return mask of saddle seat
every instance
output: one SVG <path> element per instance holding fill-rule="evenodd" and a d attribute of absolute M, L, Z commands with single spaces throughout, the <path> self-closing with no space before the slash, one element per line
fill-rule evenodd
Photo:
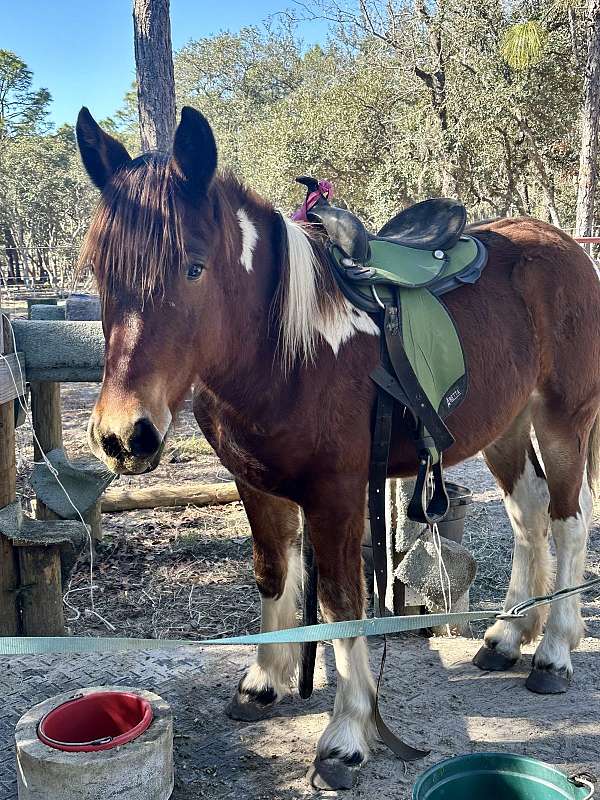
<path fill-rule="evenodd" d="M 401 245 L 424 250 L 449 249 L 454 246 L 463 232 L 466 222 L 466 209 L 460 202 L 447 198 L 432 198 L 413 205 L 401 211 L 380 229 L 376 238 L 389 240 Z"/>
<path fill-rule="evenodd" d="M 316 204 L 309 213 L 309 217 L 323 224 L 331 241 L 337 244 L 351 259 L 363 264 L 368 257 L 369 243 L 372 239 L 385 240 L 398 245 L 426 251 L 451 249 L 459 239 L 464 229 L 466 221 L 466 208 L 458 201 L 446 198 L 432 198 L 413 205 L 397 214 L 374 236 L 369 233 L 361 220 L 348 210 L 323 203 Z"/>
<path fill-rule="evenodd" d="M 463 235 L 466 219 L 466 209 L 458 201 L 445 198 L 433 198 L 416 204 L 402 211 L 394 217 L 375 235 L 369 233 L 360 219 L 348 210 L 319 202 L 309 211 L 309 220 L 321 223 L 326 230 L 339 284 L 343 292 L 354 305 L 370 313 L 375 313 L 382 307 L 378 299 L 396 287 L 413 288 L 425 287 L 438 296 L 466 283 L 474 283 L 480 276 L 486 261 L 487 254 L 482 244 L 473 237 Z"/>

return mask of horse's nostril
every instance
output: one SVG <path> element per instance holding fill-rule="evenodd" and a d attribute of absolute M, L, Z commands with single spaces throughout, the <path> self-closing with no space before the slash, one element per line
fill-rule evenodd
<path fill-rule="evenodd" d="M 123 447 L 119 438 L 114 433 L 100 436 L 100 443 L 103 450 L 110 458 L 117 458 L 123 455 Z"/>
<path fill-rule="evenodd" d="M 146 418 L 142 418 L 135 423 L 128 441 L 127 446 L 128 451 L 135 457 L 146 457 L 155 455 L 161 444 L 161 438 L 159 433 L 151 421 Z"/>

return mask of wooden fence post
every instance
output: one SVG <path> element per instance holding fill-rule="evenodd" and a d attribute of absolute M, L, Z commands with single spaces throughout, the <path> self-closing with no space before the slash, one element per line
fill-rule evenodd
<path fill-rule="evenodd" d="M 42 462 L 44 453 L 63 446 L 61 411 L 60 383 L 31 381 L 30 386 L 32 428 L 35 434 L 33 445 L 35 462 Z M 40 520 L 59 519 L 57 515 L 46 506 L 43 502 L 36 498 L 35 511 L 35 517 Z"/>
<path fill-rule="evenodd" d="M 18 598 L 19 577 L 17 556 L 11 540 L 0 534 L 0 636 L 14 636 L 20 632 L 20 620 Z M 14 399 L 0 405 L 0 509 L 16 501 L 16 471 L 15 454 Z M 13 352 L 12 339 L 8 322 L 4 317 L 0 317 L 0 352 L 5 353 Z"/>
<path fill-rule="evenodd" d="M 23 628 L 26 635 L 64 635 L 65 631 L 64 619 L 60 557 L 60 549 L 57 545 L 19 547 L 19 560 L 22 584 L 25 589 L 25 596 L 22 603 Z M 31 395 L 31 412 L 33 428 L 37 438 L 34 442 L 34 461 L 42 461 L 42 454 L 63 446 L 60 389 L 60 383 L 34 381 L 30 383 Z M 52 520 L 60 518 L 40 501 L 36 500 L 35 517 L 39 520 Z"/>

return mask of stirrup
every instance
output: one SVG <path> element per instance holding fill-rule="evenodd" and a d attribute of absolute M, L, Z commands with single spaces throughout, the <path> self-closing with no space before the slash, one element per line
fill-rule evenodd
<path fill-rule="evenodd" d="M 432 465 L 431 454 L 427 451 L 422 451 L 419 458 L 419 466 L 413 495 L 407 510 L 407 517 L 413 521 L 429 525 L 433 525 L 442 521 L 448 512 L 450 505 L 450 501 L 445 486 L 442 473 L 442 460 L 441 455 L 436 463 Z M 434 491 L 431 499 L 427 503 L 427 494 L 428 480 L 430 473 L 433 477 Z"/>

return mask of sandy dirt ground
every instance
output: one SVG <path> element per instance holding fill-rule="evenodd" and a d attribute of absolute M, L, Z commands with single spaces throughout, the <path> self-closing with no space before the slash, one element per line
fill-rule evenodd
<path fill-rule="evenodd" d="M 266 721 L 248 725 L 230 722 L 222 711 L 252 654 L 247 650 L 195 648 L 172 652 L 111 656 L 110 664 L 95 656 L 36 660 L 13 659 L 4 678 L 0 752 L 10 747 L 11 724 L 32 703 L 75 685 L 94 685 L 99 677 L 125 685 L 139 685 L 160 692 L 172 705 L 175 718 L 176 800 L 199 798 L 299 798 L 308 793 L 303 776 L 314 754 L 315 741 L 326 724 L 333 703 L 334 673 L 331 646 L 321 645 L 315 692 L 310 701 L 285 700 Z M 600 600 L 587 595 L 583 607 L 589 634 L 574 655 L 575 679 L 567 696 L 537 697 L 524 689 L 532 647 L 513 671 L 503 674 L 484 674 L 469 664 L 479 642 L 460 638 L 395 638 L 389 655 L 383 699 L 386 717 L 407 741 L 432 749 L 428 759 L 405 769 L 382 748 L 377 748 L 348 798 L 368 797 L 409 798 L 414 779 L 424 767 L 450 755 L 481 749 L 501 749 L 535 756 L 568 770 L 583 767 L 597 774 L 600 769 Z M 187 638 L 224 635 L 258 630 L 259 604 L 251 569 L 251 542 L 246 518 L 239 503 L 223 507 L 149 510 L 103 516 L 104 540 L 99 544 L 93 567 L 94 615 L 89 592 L 89 560 L 82 559 L 69 584 L 68 624 L 73 634 Z M 474 503 L 468 513 L 464 541 L 478 560 L 478 575 L 472 591 L 472 608 L 494 608 L 502 603 L 510 572 L 512 538 L 499 493 L 481 458 L 476 458 L 448 472 L 450 478 L 474 490 Z M 150 476 L 118 479 L 121 487 L 185 481 L 223 481 L 230 477 L 200 435 L 187 406 L 181 414 L 160 468 Z M 85 425 L 98 385 L 63 385 L 63 418 L 66 450 L 71 457 L 85 453 Z M 17 431 L 21 489 L 25 498 L 31 496 L 26 481 L 32 453 L 27 429 Z M 597 516 L 590 538 L 589 573 L 600 573 L 600 530 Z M 0 772 L 1 800 L 15 800 L 12 765 L 7 757 Z M 380 647 L 376 642 L 370 649 L 375 667 Z"/>

